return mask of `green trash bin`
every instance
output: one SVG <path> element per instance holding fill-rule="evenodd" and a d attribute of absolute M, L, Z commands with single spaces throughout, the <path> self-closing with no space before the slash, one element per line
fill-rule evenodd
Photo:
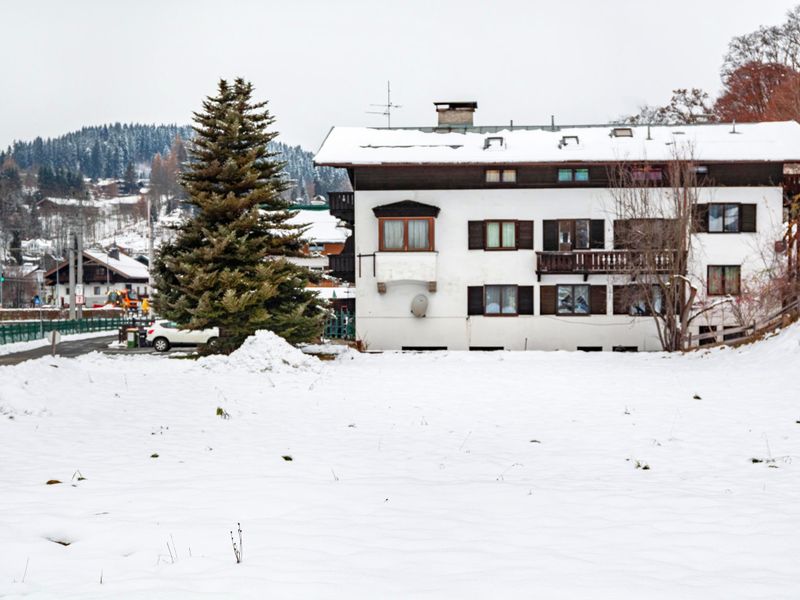
<path fill-rule="evenodd" d="M 127 333 L 126 337 L 127 341 L 127 348 L 134 348 L 138 347 L 138 328 L 127 328 Z"/>

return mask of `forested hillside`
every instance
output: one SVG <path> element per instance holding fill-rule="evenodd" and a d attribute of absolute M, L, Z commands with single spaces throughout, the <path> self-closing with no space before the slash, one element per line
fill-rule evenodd
<path fill-rule="evenodd" d="M 166 156 L 177 137 L 187 140 L 191 139 L 193 132 L 189 126 L 130 124 L 114 124 L 88 127 L 54 138 L 43 139 L 38 137 L 31 142 L 16 141 L 6 152 L 20 168 L 27 169 L 43 167 L 79 172 L 90 178 L 123 178 L 130 164 L 138 175 L 148 175 L 155 155 Z M 286 173 L 288 178 L 296 182 L 295 197 L 309 199 L 317 194 L 325 195 L 330 191 L 349 189 L 345 171 L 325 167 L 314 168 L 312 153 L 298 146 L 290 146 L 277 141 L 270 144 L 272 151 L 278 152 L 286 163 Z M 0 165 L 4 161 L 0 152 Z"/>

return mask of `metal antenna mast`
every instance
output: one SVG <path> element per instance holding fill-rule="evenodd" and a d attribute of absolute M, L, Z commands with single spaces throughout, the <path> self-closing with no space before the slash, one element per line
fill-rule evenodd
<path fill-rule="evenodd" d="M 393 104 L 391 100 L 391 92 L 390 81 L 387 81 L 387 102 L 384 104 L 371 104 L 369 105 L 382 108 L 385 110 L 379 111 L 367 111 L 368 114 L 377 114 L 382 115 L 387 117 L 387 125 L 390 129 L 391 125 L 391 110 L 403 107 L 398 104 Z"/>

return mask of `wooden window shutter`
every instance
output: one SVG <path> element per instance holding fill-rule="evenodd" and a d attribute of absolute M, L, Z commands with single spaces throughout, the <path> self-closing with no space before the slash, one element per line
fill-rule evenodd
<path fill-rule="evenodd" d="M 756 212 L 757 204 L 741 204 L 740 207 L 739 217 L 740 221 L 740 232 L 756 232 Z"/>
<path fill-rule="evenodd" d="M 699 233 L 702 232 L 708 232 L 709 226 L 709 212 L 707 204 L 698 204 L 694 206 L 693 223 L 694 231 Z"/>
<path fill-rule="evenodd" d="M 606 290 L 606 286 L 590 286 L 590 314 L 607 314 Z"/>
<path fill-rule="evenodd" d="M 518 315 L 534 315 L 534 290 L 533 286 L 518 286 Z"/>
<path fill-rule="evenodd" d="M 547 315 L 556 314 L 557 297 L 556 292 L 556 286 L 540 286 L 540 315 Z"/>
<path fill-rule="evenodd" d="M 605 245 L 605 220 L 600 219 L 595 221 L 594 219 L 590 221 L 590 249 L 604 249 Z"/>
<path fill-rule="evenodd" d="M 484 249 L 484 221 L 468 221 L 468 249 Z"/>
<path fill-rule="evenodd" d="M 558 251 L 558 222 L 553 220 L 545 220 L 543 223 L 543 251 Z"/>
<path fill-rule="evenodd" d="M 613 296 L 612 300 L 613 304 L 613 314 L 618 315 L 625 315 L 629 314 L 629 308 L 628 304 L 629 296 L 629 291 L 627 286 L 615 285 L 612 289 Z"/>
<path fill-rule="evenodd" d="M 468 286 L 468 300 L 467 315 L 484 315 L 484 291 L 483 286 Z"/>
<path fill-rule="evenodd" d="M 534 240 L 533 221 L 520 221 L 516 224 L 518 225 L 517 238 L 517 249 L 527 249 L 532 250 L 534 246 Z"/>

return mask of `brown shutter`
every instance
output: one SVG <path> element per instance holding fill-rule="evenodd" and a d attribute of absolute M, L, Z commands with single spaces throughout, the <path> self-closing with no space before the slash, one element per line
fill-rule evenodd
<path fill-rule="evenodd" d="M 590 249 L 604 249 L 605 245 L 605 221 L 601 219 L 599 220 L 590 220 Z"/>
<path fill-rule="evenodd" d="M 557 295 L 556 294 L 556 286 L 540 286 L 540 314 L 545 315 L 556 314 Z"/>
<path fill-rule="evenodd" d="M 612 303 L 613 301 L 613 314 L 618 315 L 625 315 L 629 314 L 628 297 L 629 295 L 627 286 L 615 285 L 612 290 L 613 294 Z"/>
<path fill-rule="evenodd" d="M 708 232 L 709 224 L 709 209 L 708 204 L 698 204 L 694 206 L 693 222 L 694 232 L 700 233 L 701 232 Z"/>
<path fill-rule="evenodd" d="M 468 289 L 468 306 L 467 315 L 480 315 L 484 314 L 484 290 L 483 286 L 470 286 Z"/>
<path fill-rule="evenodd" d="M 558 222 L 553 220 L 545 220 L 543 223 L 543 251 L 558 251 Z"/>
<path fill-rule="evenodd" d="M 740 223 L 740 232 L 756 232 L 756 204 L 741 204 L 739 213 Z"/>
<path fill-rule="evenodd" d="M 468 221 L 468 249 L 484 249 L 484 221 Z"/>
<path fill-rule="evenodd" d="M 518 221 L 517 226 L 517 249 L 533 249 L 534 240 L 533 221 Z"/>
<path fill-rule="evenodd" d="M 534 297 L 533 299 L 534 290 L 533 286 L 518 286 L 518 315 L 534 315 Z"/>
<path fill-rule="evenodd" d="M 590 310 L 591 314 L 607 314 L 606 290 L 606 286 L 590 286 Z"/>

